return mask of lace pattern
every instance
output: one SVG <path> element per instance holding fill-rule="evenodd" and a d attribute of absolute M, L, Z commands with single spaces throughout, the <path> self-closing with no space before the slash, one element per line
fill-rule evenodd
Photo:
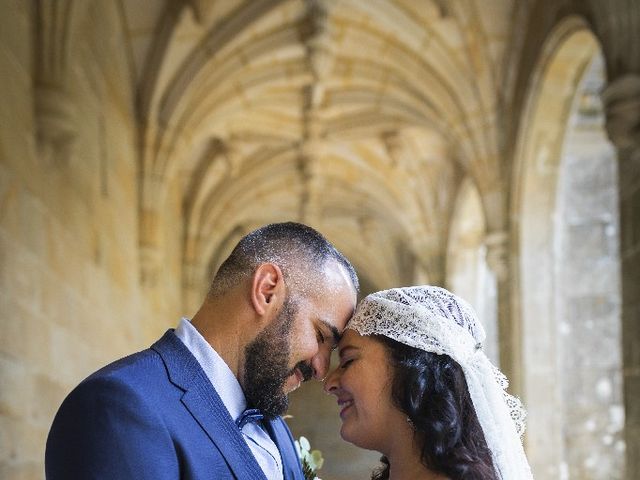
<path fill-rule="evenodd" d="M 460 365 L 465 375 L 471 398 L 500 478 L 504 480 L 533 479 L 521 442 L 521 437 L 524 433 L 526 413 L 519 399 L 507 393 L 508 382 L 506 377 L 491 363 L 481 348 L 486 336 L 483 328 L 470 305 L 443 288 L 432 286 L 416 286 L 387 290 L 369 295 L 360 304 L 346 328 L 353 329 L 361 335 L 383 335 L 402 343 L 429 352 L 448 355 Z"/>

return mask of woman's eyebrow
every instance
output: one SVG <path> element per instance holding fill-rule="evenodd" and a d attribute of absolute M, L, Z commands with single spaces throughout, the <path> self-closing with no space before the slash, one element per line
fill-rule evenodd
<path fill-rule="evenodd" d="M 355 346 L 351 345 L 346 345 L 346 346 L 339 349 L 339 356 L 341 357 L 344 355 L 345 351 L 353 350 L 357 350 L 359 349 Z"/>

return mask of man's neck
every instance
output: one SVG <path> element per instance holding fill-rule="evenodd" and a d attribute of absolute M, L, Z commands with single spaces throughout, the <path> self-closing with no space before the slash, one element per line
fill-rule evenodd
<path fill-rule="evenodd" d="M 208 299 L 193 317 L 192 324 L 224 361 L 228 366 L 236 377 L 238 377 L 238 372 L 242 371 L 242 367 L 244 359 L 244 352 L 246 345 L 240 322 L 236 321 L 233 316 L 238 314 L 225 307 L 227 302 L 218 302 Z"/>

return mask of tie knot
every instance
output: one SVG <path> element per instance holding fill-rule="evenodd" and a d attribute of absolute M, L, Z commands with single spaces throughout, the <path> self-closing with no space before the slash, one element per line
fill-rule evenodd
<path fill-rule="evenodd" d="M 264 416 L 259 409 L 245 409 L 236 421 L 236 424 L 241 431 L 244 426 L 248 423 L 252 422 L 256 423 L 262 420 Z"/>

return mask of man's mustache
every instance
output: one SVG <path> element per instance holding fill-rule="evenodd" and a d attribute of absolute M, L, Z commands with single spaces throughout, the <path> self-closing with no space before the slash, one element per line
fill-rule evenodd
<path fill-rule="evenodd" d="M 312 368 L 309 364 L 304 361 L 301 361 L 296 365 L 292 371 L 292 374 L 297 368 L 302 374 L 303 378 L 303 382 L 305 382 L 309 380 L 313 377 L 313 373 L 314 373 Z"/>

